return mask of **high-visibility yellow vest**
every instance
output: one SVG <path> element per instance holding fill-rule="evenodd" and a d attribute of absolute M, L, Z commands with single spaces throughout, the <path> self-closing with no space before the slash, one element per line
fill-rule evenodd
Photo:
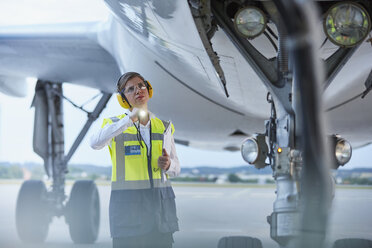
<path fill-rule="evenodd" d="M 165 233 L 172 233 L 179 230 L 174 193 L 169 180 L 161 181 L 161 171 L 158 166 L 157 159 L 162 155 L 163 141 L 164 133 L 167 127 L 172 128 L 172 135 L 174 131 L 173 125 L 169 127 L 169 122 L 163 121 L 157 118 L 150 118 L 150 140 L 151 148 L 147 148 L 145 142 L 141 140 L 142 148 L 137 138 L 137 129 L 133 126 L 126 129 L 119 135 L 115 137 L 109 147 L 112 163 L 112 184 L 109 207 L 110 225 L 110 233 L 113 238 L 143 235 L 155 229 Z M 123 114 L 112 118 L 105 119 L 102 127 L 120 120 L 127 115 Z M 149 153 L 147 149 L 152 149 Z"/>
<path fill-rule="evenodd" d="M 151 147 L 147 147 L 144 141 L 141 141 L 142 145 L 141 147 L 137 137 L 137 131 L 136 127 L 132 126 L 128 128 L 122 133 L 114 138 L 109 148 L 112 164 L 112 190 L 139 189 L 166 187 L 171 185 L 169 179 L 162 183 L 161 176 L 161 170 L 158 166 L 158 159 L 162 154 L 164 132 L 168 127 L 170 122 L 161 120 L 158 118 L 152 118 L 150 121 L 150 141 Z M 125 117 L 126 113 L 118 116 L 105 119 L 104 120 L 102 127 L 108 124 L 111 124 Z M 172 123 L 172 133 L 174 133 L 174 127 Z M 148 153 L 148 149 L 152 149 L 150 153 Z"/>

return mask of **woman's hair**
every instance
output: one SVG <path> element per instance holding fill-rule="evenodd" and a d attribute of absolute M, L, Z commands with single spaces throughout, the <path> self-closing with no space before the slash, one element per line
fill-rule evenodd
<path fill-rule="evenodd" d="M 140 78 L 144 81 L 144 77 L 139 74 L 140 73 L 134 72 L 126 72 L 120 77 L 117 83 L 117 92 L 120 92 L 120 88 L 121 90 L 129 80 L 135 77 L 139 77 Z"/>

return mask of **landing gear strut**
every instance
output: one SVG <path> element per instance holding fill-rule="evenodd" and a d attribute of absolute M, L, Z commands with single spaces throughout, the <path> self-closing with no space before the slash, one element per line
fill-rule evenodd
<path fill-rule="evenodd" d="M 88 113 L 88 119 L 69 152 L 65 157 L 64 138 L 63 107 L 62 101 L 63 97 L 62 84 L 43 81 L 39 80 L 36 86 L 36 90 L 33 105 L 35 109 L 34 136 L 34 151 L 44 159 L 44 166 L 47 176 L 53 179 L 51 190 L 47 190 L 44 182 L 35 180 L 25 181 L 22 185 L 18 196 L 16 210 L 16 225 L 18 234 L 21 240 L 27 242 L 42 242 L 46 239 L 50 222 L 54 216 L 59 217 L 64 216 L 69 226 L 70 236 L 75 243 L 94 243 L 98 236 L 100 213 L 99 194 L 96 186 L 93 181 L 77 181 L 73 186 L 69 199 L 67 197 L 65 193 L 65 176 L 68 172 L 67 165 L 69 160 L 81 142 L 94 120 L 96 120 L 105 107 L 112 94 L 103 93 L 101 98 L 93 112 L 84 111 Z"/>
<path fill-rule="evenodd" d="M 224 5 L 216 1 L 212 3 L 212 10 L 218 24 L 226 33 L 264 83 L 272 97 L 268 99 L 272 106 L 272 115 L 266 126 L 267 130 L 265 136 L 269 139 L 268 156 L 277 188 L 273 212 L 268 218 L 271 236 L 281 247 L 323 247 L 326 233 L 327 215 L 330 204 L 330 196 L 328 188 L 329 174 L 328 152 L 325 143 L 325 135 L 321 115 L 320 98 L 321 74 L 316 65 L 318 57 L 313 53 L 317 49 L 313 40 L 313 20 L 319 19 L 315 13 L 315 6 L 309 1 L 290 1 L 279 0 L 267 1 L 262 3 L 278 30 L 278 56 L 274 59 L 270 60 L 260 54 L 247 39 L 241 37 L 234 28 L 233 22 L 224 15 Z M 224 247 L 242 247 L 247 248 L 260 247 L 257 242 L 241 242 L 243 237 L 228 237 L 220 240 Z M 265 161 L 266 155 L 264 158 L 256 168 L 262 168 L 267 165 Z M 250 241 L 256 240 L 251 237 L 245 237 Z M 257 148 L 259 154 L 261 149 Z"/>

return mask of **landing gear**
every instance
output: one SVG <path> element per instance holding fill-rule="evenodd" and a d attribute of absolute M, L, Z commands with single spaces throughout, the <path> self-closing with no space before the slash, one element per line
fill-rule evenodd
<path fill-rule="evenodd" d="M 277 242 L 281 247 L 324 247 L 324 242 L 331 195 L 328 189 L 329 173 L 329 155 L 325 141 L 320 95 L 321 77 L 322 73 L 317 69 L 318 58 L 314 52 L 317 48 L 311 37 L 316 37 L 313 21 L 318 19 L 312 1 L 292 1 L 276 0 L 262 3 L 272 24 L 276 26 L 278 45 L 277 56 L 273 59 L 266 58 L 245 38 L 238 33 L 231 18 L 226 13 L 225 5 L 218 1 L 211 2 L 212 11 L 218 25 L 223 28 L 225 32 L 263 82 L 270 93 L 268 101 L 272 103 L 272 111 L 270 120 L 266 124 L 266 132 L 248 140 L 242 151 L 245 158 L 254 157 L 250 159 L 257 169 L 270 165 L 272 169 L 277 188 L 276 192 L 277 197 L 274 203 L 273 213 L 267 219 L 270 225 L 271 238 Z M 238 239 L 232 237 L 222 239 L 234 241 Z M 264 135 L 270 144 L 267 148 Z M 240 247 L 232 242 L 230 247 Z M 246 239 L 252 240 L 251 236 Z"/>
<path fill-rule="evenodd" d="M 71 191 L 70 198 L 66 206 L 66 211 L 65 216 L 67 224 L 68 222 L 70 235 L 72 240 L 76 243 L 82 244 L 83 243 L 93 243 L 97 240 L 98 235 L 100 220 L 100 207 L 99 196 L 97 188 L 93 181 L 76 181 Z"/>
<path fill-rule="evenodd" d="M 33 143 L 35 152 L 44 159 L 44 166 L 46 175 L 53 179 L 51 189 L 47 189 L 42 181 L 27 181 L 22 185 L 17 202 L 16 219 L 17 229 L 20 239 L 23 241 L 32 243 L 45 241 L 48 231 L 49 224 L 54 216 L 58 217 L 65 216 L 68 224 L 72 240 L 76 243 L 91 243 L 95 242 L 98 236 L 100 217 L 99 194 L 96 186 L 93 181 L 77 181 L 73 186 L 69 200 L 65 193 L 65 176 L 68 172 L 67 165 L 69 160 L 77 148 L 87 132 L 90 126 L 99 115 L 105 107 L 112 94 L 103 93 L 101 98 L 93 112 L 87 112 L 81 107 L 79 108 L 88 114 L 88 119 L 67 155 L 65 155 L 64 145 L 63 98 L 62 84 L 43 81 L 39 80 L 36 86 L 36 90 L 33 105 L 35 107 L 34 138 Z"/>
<path fill-rule="evenodd" d="M 49 224 L 52 216 L 48 214 L 47 207 L 48 204 L 47 199 L 47 192 L 45 184 L 41 181 L 34 180 L 30 180 L 23 183 L 19 192 L 17 201 L 16 210 L 16 226 L 18 234 L 21 240 L 25 242 L 38 243 L 45 241 L 48 233 Z"/>

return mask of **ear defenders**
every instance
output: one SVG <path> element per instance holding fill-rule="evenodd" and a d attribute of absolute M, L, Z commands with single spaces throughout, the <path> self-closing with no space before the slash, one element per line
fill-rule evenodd
<path fill-rule="evenodd" d="M 116 94 L 118 102 L 119 102 L 120 106 L 126 109 L 129 109 L 133 107 L 131 105 L 125 96 L 123 91 L 119 91 L 118 94 Z M 149 96 L 149 98 L 152 98 L 153 93 L 153 89 L 149 81 L 145 80 L 144 81 L 144 82 L 147 88 Z"/>

